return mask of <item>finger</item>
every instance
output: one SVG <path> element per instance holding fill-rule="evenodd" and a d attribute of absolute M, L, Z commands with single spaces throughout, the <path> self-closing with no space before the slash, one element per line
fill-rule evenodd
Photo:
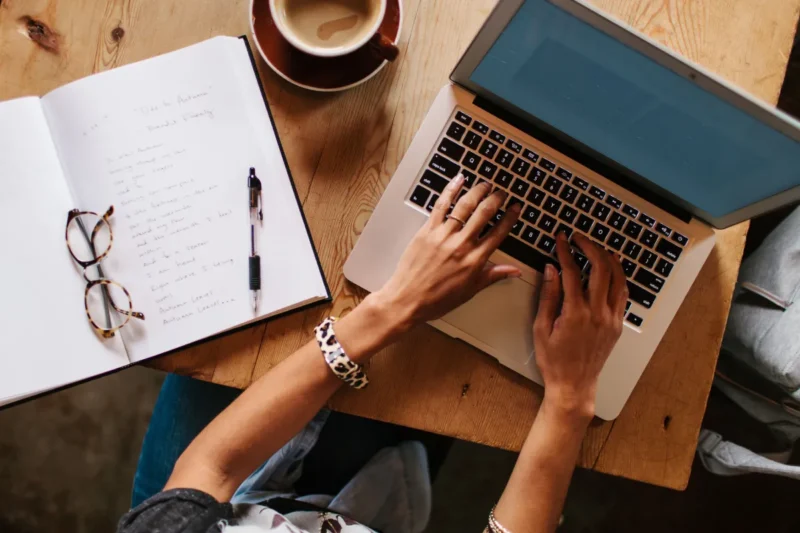
<path fill-rule="evenodd" d="M 592 265 L 591 271 L 589 277 L 589 302 L 593 312 L 599 312 L 607 304 L 610 281 L 610 255 L 603 249 L 599 247 L 586 237 L 579 233 L 575 236 L 575 240 L 589 260 Z"/>
<path fill-rule="evenodd" d="M 508 210 L 500 221 L 483 239 L 480 246 L 481 254 L 487 258 L 491 255 L 508 235 L 512 228 L 518 220 L 521 212 L 522 204 L 515 202 Z"/>
<path fill-rule="evenodd" d="M 612 310 L 615 317 L 621 317 L 624 313 L 628 297 L 628 289 L 625 275 L 621 265 L 621 260 L 619 256 L 615 254 L 612 258 L 611 263 L 611 284 L 608 303 Z"/>
<path fill-rule="evenodd" d="M 479 204 L 490 191 L 491 187 L 488 182 L 484 182 L 472 189 L 459 200 L 457 202 L 450 217 L 445 221 L 445 225 L 453 231 L 459 231 L 464 227 L 459 220 L 467 222 Z M 457 220 L 451 220 L 455 217 Z"/>
<path fill-rule="evenodd" d="M 504 191 L 498 189 L 487 196 L 480 202 L 462 231 L 465 238 L 469 238 L 476 239 L 486 225 L 495 215 L 497 211 L 503 204 L 508 194 Z"/>
<path fill-rule="evenodd" d="M 451 180 L 435 203 L 429 219 L 429 223 L 433 227 L 439 226 L 445 222 L 449 209 L 462 185 L 464 180 L 463 175 L 459 174 Z"/>
<path fill-rule="evenodd" d="M 562 269 L 561 275 L 563 288 L 565 305 L 575 305 L 585 300 L 582 287 L 580 270 L 570 251 L 570 247 L 564 234 L 560 232 L 556 238 L 556 250 L 558 259 Z"/>
<path fill-rule="evenodd" d="M 534 335 L 541 340 L 542 339 L 548 338 L 553 329 L 553 325 L 558 315 L 561 297 L 561 280 L 557 273 L 557 269 L 551 264 L 547 264 L 545 268 L 544 281 L 540 289 L 537 315 L 535 319 L 533 327 Z"/>
<path fill-rule="evenodd" d="M 477 282 L 478 292 L 497 282 L 509 278 L 515 277 L 517 278 L 522 275 L 521 271 L 516 267 L 511 265 L 495 265 L 488 263 L 484 267 Z"/>

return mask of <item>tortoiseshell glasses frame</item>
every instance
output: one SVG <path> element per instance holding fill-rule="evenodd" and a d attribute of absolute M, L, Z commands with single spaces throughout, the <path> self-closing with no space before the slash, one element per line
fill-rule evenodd
<path fill-rule="evenodd" d="M 113 234 L 109 220 L 114 211 L 113 205 L 102 215 L 94 212 L 75 209 L 68 212 L 65 234 L 65 238 L 69 252 L 73 259 L 83 270 L 83 276 L 87 283 L 84 296 L 84 304 L 87 317 L 94 330 L 104 338 L 111 338 L 133 318 L 144 320 L 144 314 L 134 311 L 130 295 L 126 288 L 117 282 L 106 278 L 100 263 L 109 255 L 113 242 Z M 102 292 L 106 323 L 106 328 L 96 323 L 89 310 L 89 303 L 90 291 L 98 285 Z M 91 255 L 92 259 L 88 260 L 81 259 L 73 248 L 77 243 L 71 242 L 70 231 L 72 223 L 76 225 L 85 240 Z M 127 310 L 117 305 L 109 291 L 112 286 L 120 290 L 127 298 L 128 302 Z M 96 240 L 99 233 L 105 229 L 108 233 L 108 243 L 104 251 L 98 254 L 96 248 Z M 86 270 L 94 266 L 98 269 L 99 278 L 93 280 L 88 277 Z M 123 317 L 122 323 L 117 324 L 112 321 L 110 313 L 111 308 Z M 97 220 L 90 234 L 83 220 L 90 217 Z"/>

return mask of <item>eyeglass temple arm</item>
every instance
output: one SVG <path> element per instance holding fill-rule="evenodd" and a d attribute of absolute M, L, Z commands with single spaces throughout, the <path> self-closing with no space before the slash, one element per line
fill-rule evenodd
<path fill-rule="evenodd" d="M 111 330 L 112 326 L 110 308 L 110 296 L 106 285 L 102 285 L 101 290 L 103 294 L 103 302 L 106 321 L 106 328 Z M 97 257 L 95 246 L 83 222 L 79 216 L 76 220 L 77 224 L 88 244 L 93 257 Z M 105 275 L 99 262 L 96 266 L 98 274 L 101 278 L 105 278 Z"/>

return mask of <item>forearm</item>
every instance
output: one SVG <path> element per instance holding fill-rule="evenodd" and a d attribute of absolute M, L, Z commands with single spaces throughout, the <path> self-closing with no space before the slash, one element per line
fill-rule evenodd
<path fill-rule="evenodd" d="M 294 436 L 308 423 L 342 385 L 325 362 L 316 343 L 313 339 L 255 382 L 199 434 L 179 459 L 165 488 L 195 488 L 210 494 L 220 501 L 227 501 L 246 477 Z M 352 312 L 337 322 L 335 329 L 338 340 L 350 358 L 361 365 L 367 362 L 371 356 L 396 338 L 405 328 L 403 321 L 389 315 L 377 295 L 368 298 Z"/>
<path fill-rule="evenodd" d="M 514 533 L 541 533 L 555 531 L 579 452 L 582 440 L 591 417 L 563 409 L 546 397 L 521 452 L 519 458 L 503 494 L 495 509 L 495 516 L 500 523 Z"/>

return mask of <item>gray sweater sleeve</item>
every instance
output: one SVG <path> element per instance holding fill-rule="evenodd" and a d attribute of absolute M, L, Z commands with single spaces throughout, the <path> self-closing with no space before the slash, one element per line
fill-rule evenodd
<path fill-rule="evenodd" d="M 116 533 L 216 533 L 220 531 L 219 523 L 233 518 L 232 506 L 228 503 L 219 503 L 211 496 L 201 491 L 190 489 L 172 489 L 155 495 L 129 511 L 121 518 Z"/>

